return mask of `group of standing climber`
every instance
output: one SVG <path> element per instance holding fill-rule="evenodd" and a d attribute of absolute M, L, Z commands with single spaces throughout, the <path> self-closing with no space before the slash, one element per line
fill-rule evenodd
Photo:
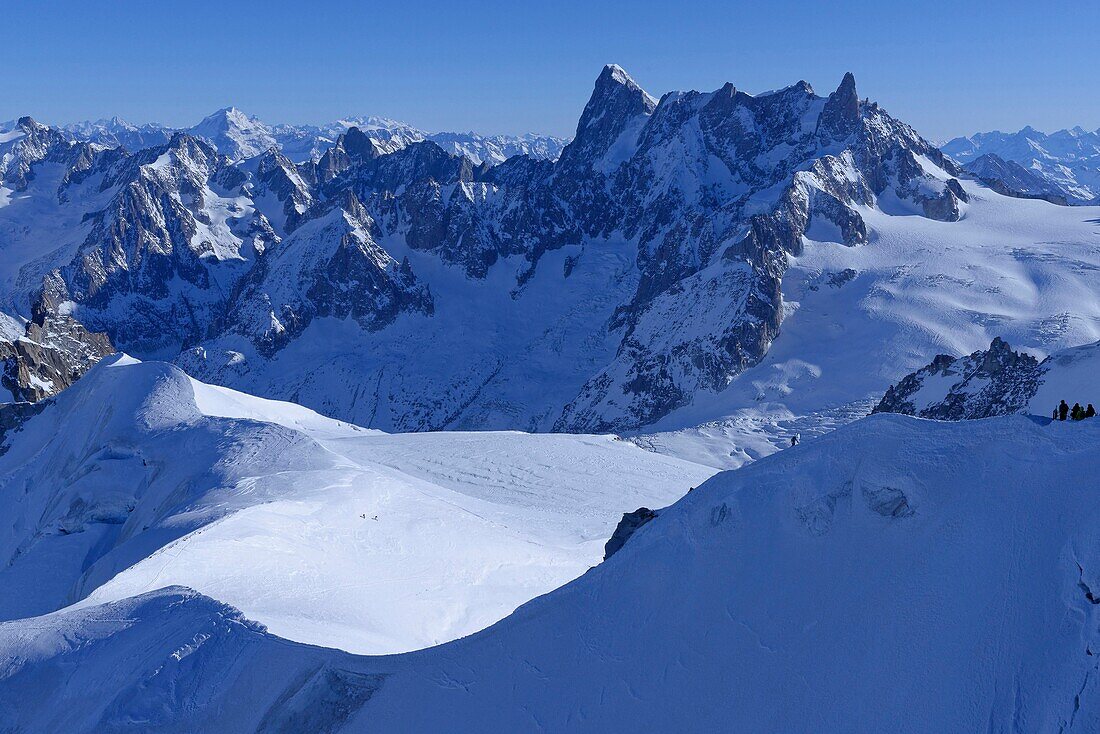
<path fill-rule="evenodd" d="M 1085 409 L 1079 403 L 1075 403 L 1071 410 L 1065 400 L 1062 400 L 1059 405 L 1054 411 L 1053 416 L 1054 420 L 1067 421 L 1067 416 L 1072 420 L 1081 420 L 1092 417 L 1096 415 L 1096 410 L 1090 402 Z"/>

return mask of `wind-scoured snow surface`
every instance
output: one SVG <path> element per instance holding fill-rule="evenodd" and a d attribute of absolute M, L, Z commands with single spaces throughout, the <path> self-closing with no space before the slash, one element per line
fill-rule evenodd
<path fill-rule="evenodd" d="M 106 360 L 5 440 L 7 449 L 0 456 L 0 559 L 0 619 L 40 615 L 79 601 L 83 607 L 134 596 L 172 585 L 185 585 L 233 606 L 282 637 L 362 653 L 395 653 L 434 645 L 480 630 L 512 612 L 516 607 L 579 576 L 602 559 L 604 544 L 623 513 L 641 506 L 665 506 L 714 473 L 712 469 L 649 453 L 612 437 L 507 433 L 388 435 L 328 419 L 297 405 L 265 400 L 193 381 L 173 366 L 118 357 Z"/>
<path fill-rule="evenodd" d="M 1100 461 L 1100 424 L 1040 423 L 1018 416 L 952 424 L 878 414 L 770 458 L 710 480 L 639 530 L 614 557 L 562 589 L 542 597 L 480 634 L 421 652 L 381 658 L 361 658 L 282 641 L 222 604 L 179 588 L 0 625 L 0 711 L 18 731 L 111 731 L 129 726 L 154 731 L 622 731 L 763 732 L 1096 731 L 1100 724 L 1100 561 L 1098 488 L 1082 472 Z"/>

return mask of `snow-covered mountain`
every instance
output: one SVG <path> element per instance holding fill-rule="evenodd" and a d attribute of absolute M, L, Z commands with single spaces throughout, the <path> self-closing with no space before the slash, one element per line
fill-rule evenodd
<path fill-rule="evenodd" d="M 277 142 L 269 127 L 254 117 L 249 116 L 234 107 L 229 107 L 217 111 L 186 131 L 191 136 L 208 142 L 221 154 L 235 161 L 256 156 L 276 146 Z"/>
<path fill-rule="evenodd" d="M 1045 134 L 1029 126 L 1014 133 L 995 131 L 955 138 L 942 146 L 943 152 L 978 174 L 999 160 L 1017 164 L 1041 182 L 1041 191 L 1045 194 L 1062 197 L 1069 204 L 1095 204 L 1100 202 L 1100 130 L 1090 132 L 1078 127 Z M 1036 185 L 1029 182 L 1025 186 L 1034 190 Z M 994 158 L 981 161 L 991 154 Z"/>
<path fill-rule="evenodd" d="M 530 133 L 519 136 L 498 135 L 488 136 L 472 132 L 462 133 L 450 132 L 430 133 L 391 119 L 375 117 L 349 117 L 324 126 L 294 125 L 280 125 L 271 129 L 282 153 L 295 162 L 317 161 L 334 145 L 339 137 L 354 127 L 367 135 L 381 153 L 390 153 L 414 143 L 431 140 L 453 155 L 467 157 L 478 165 L 483 162 L 496 165 L 513 156 L 524 155 L 537 159 L 556 160 L 568 141 L 557 137 Z"/>
<path fill-rule="evenodd" d="M 109 119 L 73 123 L 61 127 L 61 131 L 75 140 L 88 142 L 110 148 L 124 147 L 131 151 L 135 151 L 150 147 L 166 144 L 176 131 L 157 123 L 149 123 L 138 126 L 128 122 L 116 116 Z"/>
<path fill-rule="evenodd" d="M 836 426 L 870 409 L 891 382 L 941 351 L 972 351 L 998 335 L 1043 353 L 1100 338 L 1095 272 L 1100 259 L 1091 211 L 1003 196 L 977 181 L 959 179 L 956 165 L 906 125 L 858 95 L 850 75 L 827 97 L 803 83 L 755 97 L 732 87 L 651 97 L 618 66 L 600 74 L 573 139 L 556 162 L 517 156 L 493 168 L 447 152 L 428 139 L 385 150 L 368 129 L 347 128 L 316 162 L 297 163 L 273 150 L 237 163 L 190 134 L 178 134 L 165 146 L 132 153 L 44 140 L 15 157 L 0 225 L 7 230 L 5 303 L 25 316 L 42 282 L 53 305 L 140 358 L 171 358 L 196 377 L 270 397 L 293 399 L 329 415 L 388 430 L 456 428 L 646 432 L 646 445 L 663 451 L 700 425 L 715 451 L 707 458 L 733 464 L 773 451 L 789 431 Z M 79 171 L 50 162 L 77 159 Z"/>
<path fill-rule="evenodd" d="M 640 529 L 612 558 L 563 588 L 534 600 L 484 632 L 431 649 L 395 656 L 365 657 L 288 642 L 224 603 L 175 586 L 102 603 L 89 602 L 48 615 L 0 624 L 0 716 L 19 732 L 110 731 L 135 726 L 165 732 L 200 731 L 552 731 L 1095 731 L 1100 725 L 1100 689 L 1097 685 L 1100 569 L 1096 484 L 1082 480 L 1082 468 L 1100 462 L 1100 423 L 1040 425 L 1018 416 L 966 423 L 941 423 L 881 414 L 705 483 Z M 239 553 L 263 552 L 263 546 L 242 533 Z M 285 515 L 307 524 L 314 508 L 303 506 Z"/>
<path fill-rule="evenodd" d="M 1082 406 L 1100 403 L 1100 342 L 1083 345 L 1054 353 L 1041 360 L 1025 353 L 1013 351 L 1007 343 L 998 338 L 988 348 L 958 359 L 950 355 L 938 355 L 931 364 L 907 376 L 891 388 L 876 407 L 875 412 L 899 413 L 941 420 L 964 420 L 1019 413 L 1050 417 L 1063 399 L 1070 405 L 1078 403 Z"/>
<path fill-rule="evenodd" d="M 0 620 L 42 615 L 74 603 L 99 605 L 179 583 L 231 604 L 281 637 L 362 653 L 383 654 L 422 648 L 475 632 L 510 614 L 516 607 L 577 577 L 597 563 L 621 515 L 641 505 L 665 506 L 713 474 L 713 469 L 651 453 L 606 436 L 499 433 L 389 435 L 330 420 L 297 405 L 265 400 L 191 380 L 175 366 L 115 355 L 28 417 L 0 423 L 0 513 L 5 519 L 0 545 Z"/>
<path fill-rule="evenodd" d="M 1057 183 L 1046 178 L 1041 172 L 1025 168 L 1015 161 L 1007 161 L 992 153 L 986 153 L 964 165 L 964 170 L 999 193 L 1026 198 L 1038 198 L 1062 205 L 1069 205 L 1065 190 Z"/>
<path fill-rule="evenodd" d="M 137 126 L 118 118 L 72 123 L 59 128 L 63 134 L 73 140 L 87 142 L 110 148 L 122 146 L 133 152 L 146 148 L 164 145 L 178 132 L 185 132 L 214 146 L 220 153 L 235 161 L 256 156 L 275 146 L 285 156 L 295 162 L 317 161 L 349 128 L 356 127 L 372 139 L 380 152 L 391 153 L 412 143 L 431 139 L 453 155 L 463 155 L 478 163 L 498 164 L 513 156 L 526 155 L 540 159 L 555 160 L 568 140 L 553 136 L 528 133 L 520 136 L 449 132 L 430 133 L 392 119 L 370 116 L 353 116 L 322 125 L 268 124 L 232 106 L 215 112 L 190 128 L 176 129 L 155 123 Z M 0 124 L 0 135 L 16 126 L 14 122 Z"/>
<path fill-rule="evenodd" d="M 460 133 L 444 133 L 425 134 L 424 139 L 431 140 L 453 155 L 464 156 L 477 163 L 487 163 L 495 165 L 515 156 L 520 155 L 542 160 L 556 160 L 569 140 L 553 136 L 528 133 L 521 136 L 496 135 L 486 136 L 474 132 Z"/>

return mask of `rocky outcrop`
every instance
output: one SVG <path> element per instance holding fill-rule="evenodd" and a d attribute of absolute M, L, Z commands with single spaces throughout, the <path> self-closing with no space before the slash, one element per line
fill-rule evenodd
<path fill-rule="evenodd" d="M 961 358 L 940 354 L 928 365 L 907 376 L 890 388 L 872 412 L 879 413 L 898 413 L 941 420 L 965 420 L 1011 414 L 1023 411 L 1039 388 L 1043 370 L 1035 357 L 1022 352 L 1013 351 L 1007 343 L 998 337 L 994 339 L 989 348 Z"/>
<path fill-rule="evenodd" d="M 619 522 L 612 536 L 605 545 L 605 561 L 621 549 L 633 534 L 640 528 L 657 517 L 657 513 L 644 506 L 632 512 L 625 513 Z"/>
<path fill-rule="evenodd" d="M 8 436 L 20 430 L 26 421 L 43 410 L 46 406 L 46 400 L 36 403 L 26 402 L 0 403 L 0 457 L 8 451 Z M 0 342 L 0 350 L 4 343 Z"/>
<path fill-rule="evenodd" d="M 76 320 L 45 304 L 54 294 L 49 293 L 49 282 L 31 320 L 27 322 L 24 336 L 8 340 L 0 340 L 0 364 L 2 368 L 0 383 L 14 401 L 35 402 L 56 394 L 69 386 L 102 358 L 115 351 L 106 333 L 91 333 Z"/>

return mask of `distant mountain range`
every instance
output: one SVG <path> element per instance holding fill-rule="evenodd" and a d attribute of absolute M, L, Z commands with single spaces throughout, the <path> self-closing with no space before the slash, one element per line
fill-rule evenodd
<path fill-rule="evenodd" d="M 1100 204 L 1100 129 L 1091 132 L 1078 127 L 1045 134 L 1029 126 L 1014 133 L 995 131 L 956 138 L 943 145 L 941 150 L 980 178 L 1035 198 L 1045 198 L 1071 204 Z"/>
<path fill-rule="evenodd" d="M 397 121 L 379 117 L 353 117 L 322 125 L 270 125 L 233 107 L 216 111 L 191 128 L 173 128 L 155 123 L 134 125 L 117 117 L 95 121 L 77 122 L 59 128 L 71 140 L 93 143 L 113 148 L 121 146 L 133 151 L 167 143 L 176 132 L 183 132 L 212 144 L 219 153 L 233 160 L 255 157 L 273 147 L 294 162 L 315 161 L 349 128 L 357 127 L 375 142 L 381 152 L 392 152 L 411 143 L 432 140 L 450 153 L 465 155 L 476 163 L 487 162 L 494 166 L 515 155 L 530 155 L 537 158 L 556 159 L 568 140 L 552 136 L 532 134 L 517 136 L 449 132 L 429 133 Z M 12 130 L 16 126 L 13 121 L 0 129 Z"/>

